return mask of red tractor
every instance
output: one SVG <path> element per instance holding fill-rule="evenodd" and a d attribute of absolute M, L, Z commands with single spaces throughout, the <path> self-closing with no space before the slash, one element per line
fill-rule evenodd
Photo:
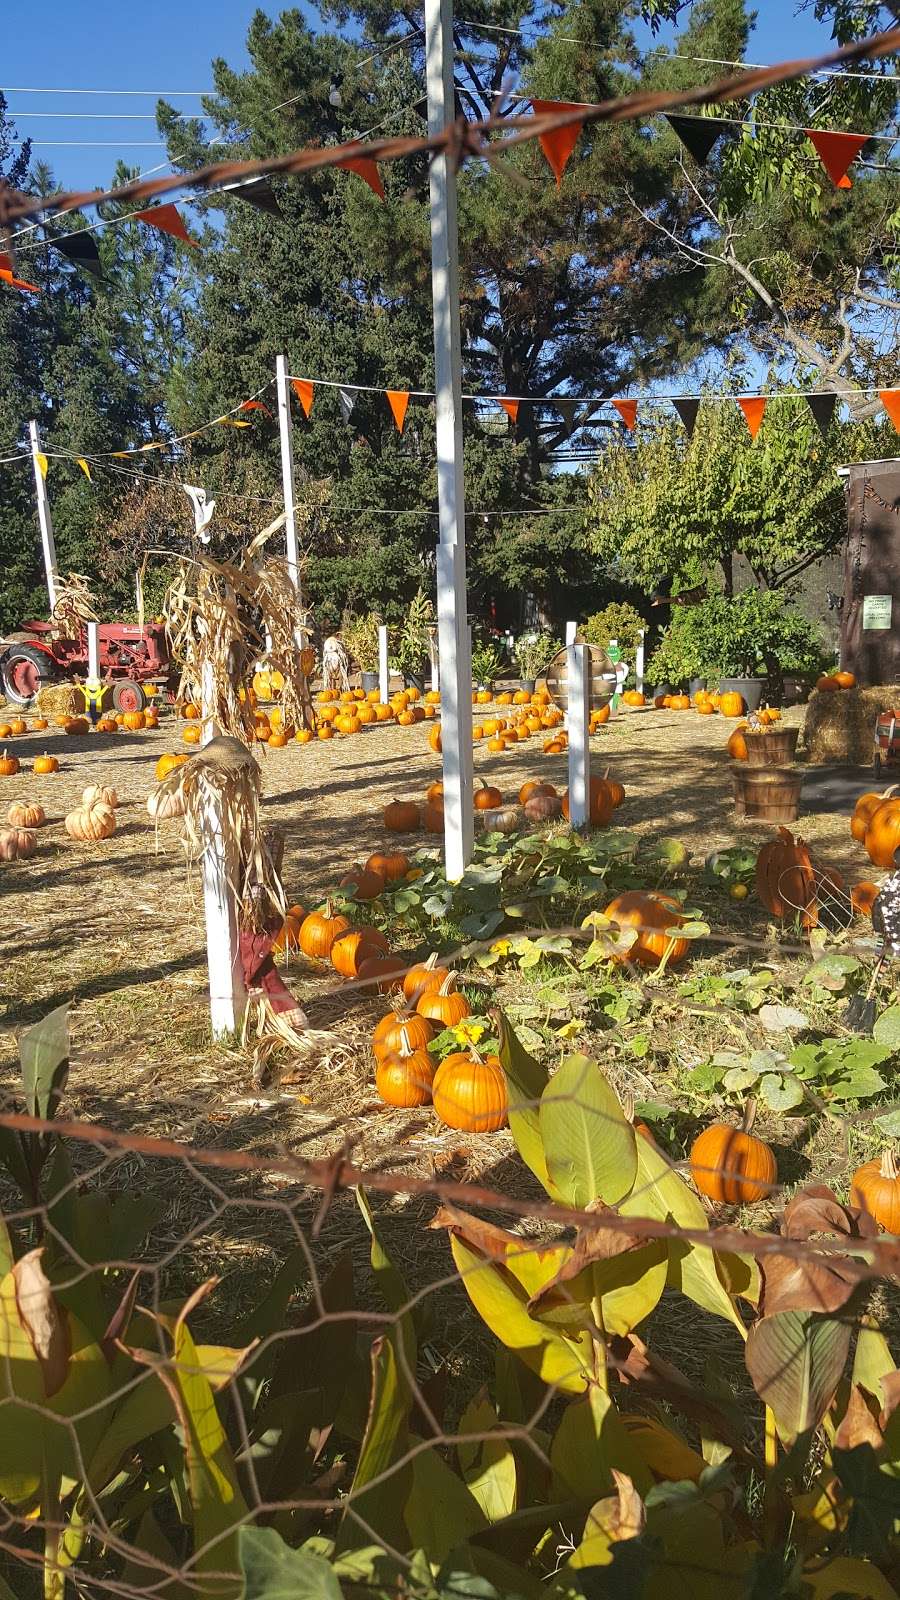
<path fill-rule="evenodd" d="M 64 679 L 86 679 L 88 671 L 88 647 L 86 627 L 81 626 L 77 640 L 55 637 L 50 622 L 29 622 L 11 638 L 0 641 L 0 682 L 8 700 L 23 707 L 32 703 L 41 688 Z M 158 684 L 171 692 L 172 671 L 165 626 L 159 623 L 149 623 L 142 626 L 119 623 L 98 624 L 100 681 L 112 684 L 112 707 L 123 712 L 143 709 L 148 701 L 143 684 Z"/>

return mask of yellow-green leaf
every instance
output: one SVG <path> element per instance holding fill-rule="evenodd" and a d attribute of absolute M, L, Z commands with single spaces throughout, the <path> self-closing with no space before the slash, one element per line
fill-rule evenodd
<path fill-rule="evenodd" d="M 553 1384 L 569 1393 L 579 1393 L 584 1389 L 591 1364 L 591 1341 L 586 1332 L 571 1340 L 546 1327 L 527 1313 L 527 1301 L 540 1285 L 526 1293 L 519 1278 L 528 1270 L 526 1263 L 533 1258 L 526 1252 L 511 1258 L 509 1270 L 465 1243 L 457 1236 L 451 1235 L 451 1249 L 465 1288 L 474 1306 L 493 1333 L 547 1383 Z M 543 1279 L 553 1275 L 553 1268 Z"/>
<path fill-rule="evenodd" d="M 554 1187 L 569 1205 L 584 1208 L 600 1197 L 608 1206 L 618 1203 L 632 1188 L 637 1168 L 636 1139 L 632 1125 L 625 1116 L 617 1096 L 595 1061 L 580 1054 L 565 1058 L 542 1095 L 539 1124 L 548 1171 Z"/>

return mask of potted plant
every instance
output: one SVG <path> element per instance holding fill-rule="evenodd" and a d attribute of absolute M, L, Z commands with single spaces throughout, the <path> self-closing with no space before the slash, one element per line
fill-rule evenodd
<path fill-rule="evenodd" d="M 361 673 L 363 688 L 367 693 L 379 688 L 379 630 L 382 620 L 379 614 L 371 612 L 361 615 L 347 614 L 342 622 L 341 635 L 351 659 L 355 661 Z"/>
<path fill-rule="evenodd" d="M 393 657 L 407 687 L 411 685 L 423 693 L 428 666 L 430 634 L 435 622 L 434 606 L 424 591 L 420 588 L 410 603 L 406 617 L 395 633 Z"/>
<path fill-rule="evenodd" d="M 701 676 L 703 663 L 701 653 L 702 637 L 695 626 L 693 618 L 695 608 L 679 609 L 663 633 L 659 643 L 647 665 L 646 671 L 647 681 L 655 685 L 654 697 L 675 692 Z"/>
<path fill-rule="evenodd" d="M 490 690 L 503 669 L 504 661 L 501 652 L 496 644 L 488 641 L 479 643 L 473 647 L 471 661 L 472 678 L 473 688 Z"/>
<path fill-rule="evenodd" d="M 537 630 L 530 630 L 517 638 L 513 646 L 512 653 L 519 671 L 522 689 L 533 693 L 538 676 L 560 647 L 550 634 Z"/>
<path fill-rule="evenodd" d="M 713 595 L 696 606 L 683 607 L 670 623 L 650 663 L 649 676 L 667 677 L 686 683 L 695 677 L 717 682 L 720 692 L 740 693 L 749 712 L 758 709 L 765 690 L 771 700 L 780 697 L 783 674 L 813 671 L 821 659 L 822 643 L 814 623 L 790 608 L 779 591 L 750 588 L 735 596 Z"/>

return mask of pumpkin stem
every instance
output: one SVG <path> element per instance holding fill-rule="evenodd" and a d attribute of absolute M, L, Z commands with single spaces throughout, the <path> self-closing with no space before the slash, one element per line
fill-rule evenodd
<path fill-rule="evenodd" d="M 400 1033 L 401 1044 L 397 1052 L 402 1058 L 406 1059 L 414 1053 L 407 1030 L 406 1026 L 401 1026 Z"/>
<path fill-rule="evenodd" d="M 740 1131 L 746 1134 L 751 1133 L 757 1114 L 757 1101 L 755 1095 L 748 1098 L 745 1104 L 744 1111 Z"/>
<path fill-rule="evenodd" d="M 429 955 L 423 964 L 424 968 L 432 971 L 436 968 L 438 959 L 437 952 L 433 951 Z"/>
<path fill-rule="evenodd" d="M 455 991 L 456 985 L 456 974 L 450 971 L 447 976 L 443 981 L 438 992 L 442 995 L 450 995 Z"/>
<path fill-rule="evenodd" d="M 895 1156 L 893 1150 L 888 1146 L 882 1153 L 881 1159 L 880 1174 L 882 1178 L 888 1181 L 895 1182 L 898 1176 L 898 1170 Z"/>

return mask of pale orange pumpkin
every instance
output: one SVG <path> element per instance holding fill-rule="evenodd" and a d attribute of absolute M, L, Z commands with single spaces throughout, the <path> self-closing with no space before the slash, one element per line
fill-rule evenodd
<path fill-rule="evenodd" d="M 119 803 L 119 798 L 115 789 L 109 786 L 89 785 L 83 790 L 81 800 L 82 806 L 89 806 L 97 803 L 105 805 L 115 810 Z"/>
<path fill-rule="evenodd" d="M 27 859 L 35 854 L 37 847 L 37 839 L 34 831 L 18 827 L 0 828 L 0 860 L 9 862 L 21 859 Z"/>
<path fill-rule="evenodd" d="M 74 809 L 65 817 L 64 825 L 69 836 L 78 842 L 94 842 L 107 838 L 115 831 L 116 823 L 115 813 L 112 807 L 99 803 Z"/>
<path fill-rule="evenodd" d="M 11 803 L 7 813 L 7 819 L 12 828 L 25 829 L 31 831 L 43 825 L 46 821 L 46 813 L 42 806 L 33 802 L 23 801 Z"/>

